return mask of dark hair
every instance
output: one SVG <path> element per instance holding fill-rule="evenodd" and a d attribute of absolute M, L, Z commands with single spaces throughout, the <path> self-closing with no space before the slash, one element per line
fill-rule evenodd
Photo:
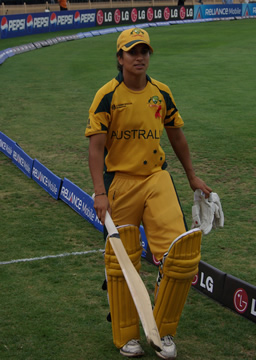
<path fill-rule="evenodd" d="M 123 66 L 119 63 L 118 58 L 118 57 L 122 58 L 123 56 L 123 50 L 121 49 L 116 53 L 117 63 L 117 67 L 118 71 L 122 72 L 123 68 Z"/>

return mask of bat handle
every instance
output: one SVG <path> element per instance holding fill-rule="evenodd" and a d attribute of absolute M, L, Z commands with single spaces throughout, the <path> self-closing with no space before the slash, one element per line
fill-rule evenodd
<path fill-rule="evenodd" d="M 114 223 L 108 211 L 106 213 L 105 221 L 105 225 L 107 229 L 109 235 L 118 234 L 118 231 L 114 224 Z"/>

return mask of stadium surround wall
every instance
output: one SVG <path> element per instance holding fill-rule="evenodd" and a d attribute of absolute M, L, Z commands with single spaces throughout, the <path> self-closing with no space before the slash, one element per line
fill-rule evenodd
<path fill-rule="evenodd" d="M 256 17 L 256 3 L 250 3 L 246 4 L 199 5 L 187 6 L 166 6 L 118 8 L 106 8 L 79 10 L 60 12 L 62 11 L 24 14 L 8 15 L 0 16 L 0 39 L 43 33 L 48 33 L 65 30 L 114 25 L 115 26 L 147 23 L 153 26 L 157 22 L 158 25 L 171 25 L 176 23 L 194 21 L 207 21 L 221 19 L 236 19 Z"/>
<path fill-rule="evenodd" d="M 36 159 L 32 159 L 18 144 L 0 131 L 0 151 L 4 154 L 27 176 L 33 180 L 47 192 L 51 196 L 56 200 L 60 199 L 81 216 L 95 227 L 98 231 L 103 232 L 103 227 L 99 220 L 93 207 L 93 201 L 92 197 L 66 178 L 62 179 L 48 169 Z M 212 299 L 242 316 L 256 323 L 256 286 L 250 284 L 223 272 L 200 260 L 198 273 L 194 278 L 192 284 L 193 288 Z M 140 230 L 143 249 L 142 257 L 152 264 L 158 266 L 159 264 L 151 253 L 143 227 L 140 225 Z"/>

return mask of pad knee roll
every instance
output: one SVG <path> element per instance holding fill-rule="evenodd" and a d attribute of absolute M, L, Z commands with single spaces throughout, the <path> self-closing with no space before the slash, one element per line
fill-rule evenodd
<path fill-rule="evenodd" d="M 175 335 L 182 311 L 185 304 L 190 287 L 194 276 L 198 271 L 198 266 L 200 259 L 201 240 L 202 234 L 198 228 L 187 232 L 178 237 L 171 245 L 168 252 L 163 261 L 162 278 L 156 295 L 154 313 L 155 318 L 159 331 L 161 337 L 168 335 Z"/>
<path fill-rule="evenodd" d="M 138 314 L 128 287 L 117 259 L 108 239 L 107 239 L 105 251 L 105 263 L 107 276 L 108 292 L 112 325 L 113 340 L 116 347 L 120 348 L 132 339 L 139 339 L 140 335 Z M 129 257 L 138 272 L 139 272 L 141 265 L 141 259 L 142 247 L 140 243 L 140 233 L 137 227 L 128 225 L 130 226 L 123 226 L 118 228 L 119 235 Z"/>

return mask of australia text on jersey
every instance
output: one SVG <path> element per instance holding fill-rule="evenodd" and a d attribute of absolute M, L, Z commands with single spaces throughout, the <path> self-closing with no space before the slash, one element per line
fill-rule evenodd
<path fill-rule="evenodd" d="M 115 139 L 119 140 L 124 139 L 124 140 L 135 139 L 146 139 L 144 140 L 151 139 L 160 139 L 162 134 L 162 130 L 152 130 L 136 129 L 132 129 L 134 130 L 129 130 L 115 131 L 113 130 L 111 135 L 111 139 Z"/>

